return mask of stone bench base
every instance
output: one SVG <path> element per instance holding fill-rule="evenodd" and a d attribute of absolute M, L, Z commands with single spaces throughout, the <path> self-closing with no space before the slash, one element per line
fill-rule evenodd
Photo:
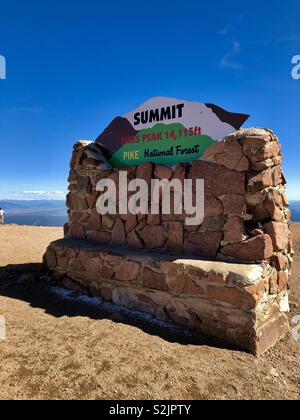
<path fill-rule="evenodd" d="M 285 288 L 274 295 L 270 294 L 273 271 L 269 265 L 237 264 L 216 261 L 179 259 L 162 254 L 155 254 L 143 251 L 134 251 L 126 249 L 118 249 L 71 239 L 63 239 L 50 244 L 44 257 L 45 262 L 58 278 L 74 280 L 86 288 L 94 295 L 130 309 L 149 313 L 161 320 L 171 321 L 193 330 L 225 340 L 256 355 L 261 354 L 270 348 L 289 331 L 289 322 L 284 312 L 288 311 L 288 294 Z"/>

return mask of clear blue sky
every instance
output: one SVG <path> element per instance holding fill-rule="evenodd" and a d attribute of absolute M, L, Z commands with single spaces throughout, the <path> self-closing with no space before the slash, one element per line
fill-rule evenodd
<path fill-rule="evenodd" d="M 290 198 L 300 199 L 300 124 L 299 111 L 300 81 L 291 79 L 292 56 L 300 53 L 300 0 L 251 1 L 245 2 L 230 0 L 200 1 L 154 0 L 148 1 L 54 0 L 48 2 L 33 0 L 0 0 L 0 53 L 7 59 L 7 81 L 0 80 L 0 198 L 35 197 L 61 198 L 65 190 L 68 167 L 72 145 L 79 138 L 94 139 L 115 116 L 124 114 L 152 96 L 169 96 L 218 104 L 229 110 L 251 114 L 251 118 L 245 125 L 271 127 L 281 138 L 285 160 L 285 171 L 289 184 Z"/>

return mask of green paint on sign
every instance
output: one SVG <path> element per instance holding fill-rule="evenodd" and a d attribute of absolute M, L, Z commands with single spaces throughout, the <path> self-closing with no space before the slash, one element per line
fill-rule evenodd
<path fill-rule="evenodd" d="M 207 149 L 215 143 L 213 139 L 206 135 L 202 135 L 199 127 L 186 128 L 181 124 L 177 123 L 167 125 L 159 123 L 152 128 L 141 130 L 136 137 L 131 139 L 131 143 L 122 145 L 113 156 L 110 162 L 113 167 L 119 168 L 129 166 L 135 166 L 147 162 L 159 163 L 167 165 L 173 165 L 181 162 L 186 163 L 200 158 Z"/>

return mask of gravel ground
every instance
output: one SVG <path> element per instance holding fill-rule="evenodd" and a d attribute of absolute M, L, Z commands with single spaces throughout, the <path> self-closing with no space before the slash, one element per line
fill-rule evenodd
<path fill-rule="evenodd" d="M 0 399 L 300 399 L 300 344 L 289 335 L 271 350 L 258 359 L 253 356 L 229 347 L 224 343 L 201 336 L 184 335 L 180 330 L 170 330 L 161 325 L 140 319 L 135 321 L 130 314 L 122 313 L 115 307 L 108 308 L 88 304 L 84 299 L 65 300 L 38 280 L 42 274 L 41 259 L 48 242 L 62 237 L 62 228 L 53 228 L 11 226 L 0 226 L 0 314 L 7 318 L 7 341 L 0 341 Z M 291 286 L 291 319 L 296 315 L 300 315 L 300 223 L 293 225 L 296 255 Z"/>

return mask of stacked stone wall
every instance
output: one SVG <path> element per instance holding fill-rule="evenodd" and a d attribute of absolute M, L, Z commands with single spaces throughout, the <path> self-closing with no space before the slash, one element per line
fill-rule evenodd
<path fill-rule="evenodd" d="M 257 262 L 266 261 L 274 271 L 271 288 L 274 293 L 279 289 L 288 288 L 288 280 L 292 259 L 292 246 L 290 229 L 290 213 L 285 192 L 285 180 L 282 170 L 282 159 L 281 148 L 277 137 L 270 130 L 260 129 L 245 129 L 232 134 L 208 149 L 201 160 L 186 164 L 179 164 L 174 168 L 146 163 L 136 167 L 124 168 L 128 173 L 128 181 L 137 178 L 142 178 L 150 184 L 151 179 L 178 179 L 183 183 L 185 179 L 204 179 L 205 197 L 205 217 L 202 225 L 190 226 L 185 224 L 186 215 L 177 215 L 174 211 L 169 215 L 160 214 L 156 215 L 99 215 L 96 208 L 96 203 L 100 193 L 96 191 L 97 182 L 104 178 L 113 179 L 118 185 L 119 169 L 107 169 L 101 160 L 103 155 L 97 152 L 94 143 L 80 141 L 74 146 L 69 179 L 69 193 L 67 197 L 67 203 L 69 210 L 69 223 L 65 226 L 66 237 L 137 249 L 148 249 L 177 255 L 182 253 L 190 256 L 238 261 Z"/>

